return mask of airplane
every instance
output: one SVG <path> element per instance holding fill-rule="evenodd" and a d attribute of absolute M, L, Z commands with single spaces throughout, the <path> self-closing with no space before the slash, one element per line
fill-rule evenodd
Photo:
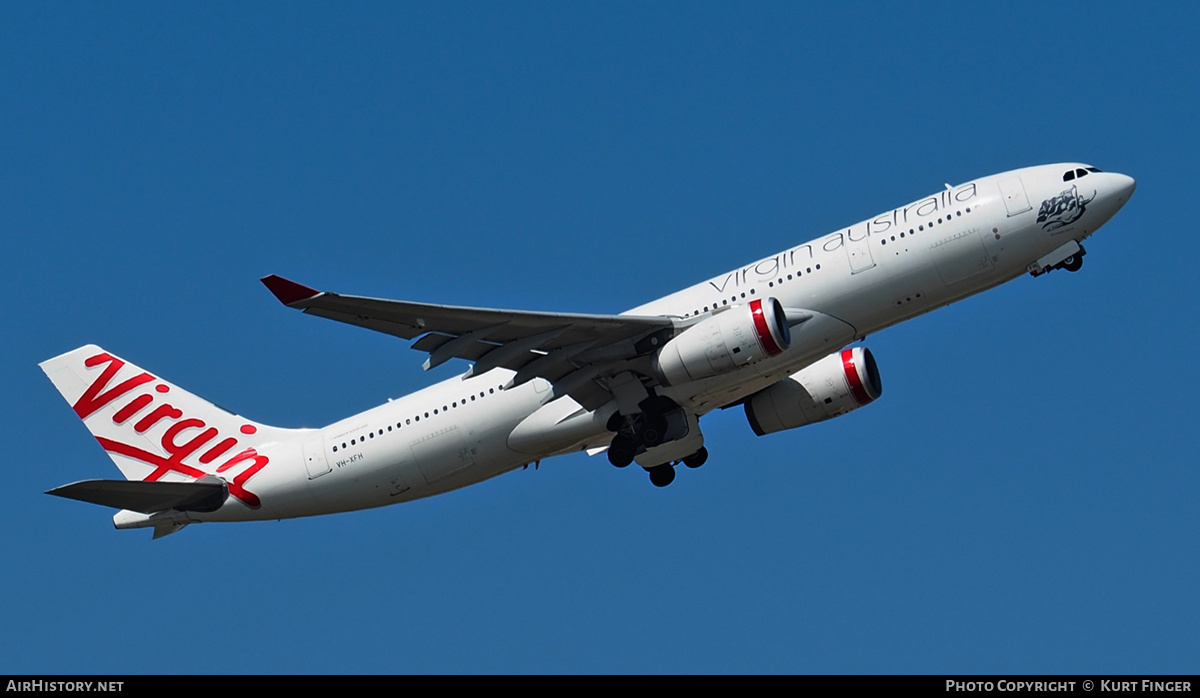
<path fill-rule="evenodd" d="M 272 274 L 260 280 L 288 308 L 414 341 L 411 348 L 427 354 L 426 371 L 455 358 L 471 362 L 465 373 L 319 429 L 287 429 L 264 425 L 233 414 L 96 346 L 88 345 L 40 363 L 42 369 L 116 464 L 125 480 L 87 480 L 52 489 L 47 493 L 116 508 L 115 528 L 152 528 L 155 539 L 200 522 L 284 519 L 372 508 L 448 492 L 563 453 L 603 454 L 617 468 L 637 462 L 657 487 L 671 484 L 679 464 L 695 469 L 709 458 L 698 419 L 717 409 L 741 406 L 753 433 L 762 436 L 834 418 L 871 403 L 882 395 L 881 373 L 869 348 L 851 345 L 866 336 L 1024 275 L 1079 270 L 1086 250 L 1080 244 L 1124 206 L 1137 186 L 1134 179 L 1078 162 L 1017 169 L 957 185 L 616 315 L 549 313 L 436 305 L 326 293 Z"/>

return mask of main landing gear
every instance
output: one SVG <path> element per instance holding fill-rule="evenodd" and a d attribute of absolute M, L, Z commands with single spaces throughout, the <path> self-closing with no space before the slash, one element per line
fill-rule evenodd
<path fill-rule="evenodd" d="M 706 462 L 708 457 L 708 450 L 702 446 L 698 451 L 678 461 L 653 467 L 647 470 L 651 483 L 658 487 L 665 487 L 673 482 L 676 474 L 675 465 L 681 463 L 689 468 L 698 468 Z"/>
<path fill-rule="evenodd" d="M 681 463 L 689 468 L 698 468 L 706 462 L 708 457 L 708 450 L 702 446 L 698 451 L 680 460 L 652 467 L 647 469 L 651 483 L 658 487 L 665 487 L 673 482 L 676 475 L 675 466 Z M 618 434 L 609 449 L 608 454 L 610 462 L 617 467 L 626 467 L 632 462 L 634 455 Z"/>
<path fill-rule="evenodd" d="M 672 483 L 675 478 L 675 469 L 673 464 L 664 464 L 649 469 L 648 472 L 651 483 L 658 487 L 664 487 Z"/>
<path fill-rule="evenodd" d="M 614 413 L 608 421 L 607 428 L 615 432 L 607 452 L 610 463 L 620 469 L 629 466 L 638 455 L 664 446 L 648 459 L 673 459 L 645 468 L 654 486 L 665 487 L 675 480 L 675 465 L 682 463 L 690 468 L 700 467 L 707 460 L 708 452 L 701 444 L 703 439 L 695 437 L 695 452 L 680 458 L 680 452 L 686 453 L 689 431 L 688 418 L 674 401 L 660 396 L 652 396 L 638 403 L 638 411 L 631 413 Z"/>
<path fill-rule="evenodd" d="M 662 443 L 667 435 L 668 423 L 666 417 L 660 412 L 641 412 L 636 414 L 625 416 L 615 413 L 609 423 L 609 429 L 617 432 L 612 441 L 608 451 L 609 460 L 614 466 L 622 468 L 631 464 L 639 448 L 651 448 Z"/>
<path fill-rule="evenodd" d="M 626 467 L 632 463 L 635 456 L 636 448 L 636 444 L 629 439 L 618 433 L 613 439 L 607 453 L 610 463 L 616 467 L 621 468 Z"/>

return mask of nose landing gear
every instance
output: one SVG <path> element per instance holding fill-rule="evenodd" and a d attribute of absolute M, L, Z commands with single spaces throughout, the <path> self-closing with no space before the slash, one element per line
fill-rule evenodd
<path fill-rule="evenodd" d="M 1083 257 L 1086 253 L 1085 249 L 1075 241 L 1071 240 L 1065 243 L 1057 249 L 1041 258 L 1029 266 L 1029 273 L 1035 277 L 1057 269 L 1064 269 L 1071 272 L 1079 271 L 1083 263 Z"/>

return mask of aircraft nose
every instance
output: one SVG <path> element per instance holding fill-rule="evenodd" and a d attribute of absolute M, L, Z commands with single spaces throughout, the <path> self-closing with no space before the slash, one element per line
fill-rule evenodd
<path fill-rule="evenodd" d="M 1118 202 L 1121 206 L 1128 201 L 1136 188 L 1136 182 L 1133 178 L 1126 175 L 1114 173 L 1116 180 L 1114 190 Z"/>

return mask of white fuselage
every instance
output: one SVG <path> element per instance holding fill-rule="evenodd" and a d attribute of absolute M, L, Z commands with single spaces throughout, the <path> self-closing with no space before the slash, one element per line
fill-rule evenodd
<path fill-rule="evenodd" d="M 1088 237 L 1127 201 L 1134 182 L 1124 175 L 1096 172 L 1065 182 L 1063 173 L 1087 166 L 1062 163 L 1013 171 L 964 183 L 632 309 L 626 314 L 671 316 L 683 326 L 760 298 L 776 297 L 785 309 L 805 309 L 814 317 L 794 328 L 791 347 L 779 355 L 713 378 L 658 389 L 696 416 L 743 399 L 864 336 L 1025 274 L 1037 261 L 1068 243 Z M 568 396 L 551 401 L 550 383 L 538 378 L 504 391 L 512 371 L 497 369 L 470 378 L 453 378 L 294 439 L 260 448 L 272 462 L 252 479 L 262 507 L 253 510 L 232 498 L 214 513 L 187 513 L 189 521 L 268 519 L 311 515 L 380 506 L 424 497 L 472 484 L 546 457 L 606 445 L 613 435 L 604 427 L 613 406 L 589 413 Z"/>

